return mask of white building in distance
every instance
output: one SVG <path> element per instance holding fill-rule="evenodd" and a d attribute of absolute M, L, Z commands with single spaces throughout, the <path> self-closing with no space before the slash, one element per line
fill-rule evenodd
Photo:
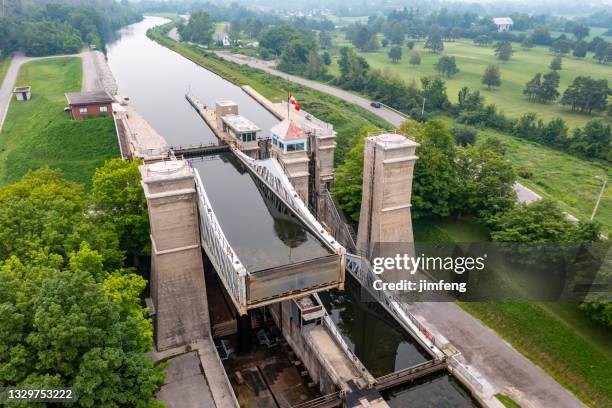
<path fill-rule="evenodd" d="M 513 20 L 509 17 L 498 17 L 492 19 L 493 23 L 497 26 L 498 30 L 498 32 L 508 32 L 513 24 Z"/>

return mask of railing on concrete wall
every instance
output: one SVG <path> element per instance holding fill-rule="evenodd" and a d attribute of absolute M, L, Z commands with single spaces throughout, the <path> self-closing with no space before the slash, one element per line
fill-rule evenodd
<path fill-rule="evenodd" d="M 457 353 L 449 358 L 448 361 L 451 371 L 455 370 L 468 381 L 475 390 L 480 393 L 483 393 L 484 388 L 482 383 L 471 373 L 469 371 L 464 365 L 459 362 L 457 358 L 461 353 Z"/>
<path fill-rule="evenodd" d="M 375 299 L 384 307 L 388 310 L 397 321 L 412 332 L 417 340 L 431 353 L 435 356 L 442 356 L 443 354 L 435 337 L 432 333 L 427 330 L 423 324 L 417 320 L 408 309 L 403 300 L 385 291 L 377 291 L 372 289 L 374 281 L 379 279 L 377 275 L 372 272 L 367 261 L 361 257 L 353 254 L 346 254 L 345 261 L 346 268 Z"/>
<path fill-rule="evenodd" d="M 339 406 L 342 404 L 342 391 L 338 391 L 333 393 L 327 394 L 317 398 L 292 406 L 291 408 L 323 408 Z"/>
<path fill-rule="evenodd" d="M 325 309 L 325 314 L 323 318 L 323 322 L 325 326 L 328 331 L 334 338 L 337 343 L 347 356 L 353 363 L 359 371 L 370 384 L 374 384 L 375 379 L 363 364 L 360 360 L 350 349 L 348 345 L 341 334 L 338 330 L 335 324 Z M 314 296 L 320 305 L 322 303 L 318 295 L 315 292 Z"/>
<path fill-rule="evenodd" d="M 240 150 L 233 148 L 232 150 L 236 157 L 244 164 L 280 198 L 296 215 L 314 233 L 336 253 L 342 255 L 345 253 L 345 248 L 334 239 L 322 226 L 308 208 L 306 204 L 302 201 L 276 159 L 255 160 L 241 152 Z"/>
<path fill-rule="evenodd" d="M 198 205 L 201 228 L 200 230 L 202 243 L 205 247 L 207 253 L 216 270 L 231 294 L 231 298 L 236 304 L 237 309 L 241 312 L 245 312 L 247 300 L 246 293 L 246 269 L 239 259 L 226 238 L 220 225 L 215 215 L 202 183 L 198 170 L 194 168 L 198 201 Z"/>
<path fill-rule="evenodd" d="M 376 389 L 380 391 L 418 379 L 432 373 L 446 369 L 447 365 L 445 357 L 442 357 L 427 361 L 380 377 L 376 378 Z"/>

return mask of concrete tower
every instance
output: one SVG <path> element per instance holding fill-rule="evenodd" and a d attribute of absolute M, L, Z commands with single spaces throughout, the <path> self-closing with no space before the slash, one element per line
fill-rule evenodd
<path fill-rule="evenodd" d="M 309 168 L 308 145 L 308 135 L 298 126 L 286 118 L 270 130 L 272 138 L 272 154 L 279 162 L 283 167 L 286 174 L 296 191 L 304 202 L 308 204 L 309 198 Z"/>
<path fill-rule="evenodd" d="M 384 133 L 367 137 L 365 144 L 363 178 L 363 187 L 357 245 L 359 251 L 371 258 L 374 244 L 381 242 L 406 243 L 413 242 L 413 232 L 411 218 L 411 195 L 414 164 L 417 158 L 415 154 L 418 143 L 401 134 L 393 133 Z"/>
<path fill-rule="evenodd" d="M 156 313 L 155 324 L 156 349 L 160 351 L 194 342 L 207 337 L 210 329 L 203 265 L 201 252 L 197 200 L 193 170 L 185 160 L 175 160 L 141 165 L 142 184 L 148 204 L 151 232 L 151 294 Z"/>

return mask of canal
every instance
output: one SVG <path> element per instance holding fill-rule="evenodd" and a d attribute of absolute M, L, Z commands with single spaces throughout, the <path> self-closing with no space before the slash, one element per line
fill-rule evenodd
<path fill-rule="evenodd" d="M 142 116 L 173 146 L 197 143 L 217 142 L 217 139 L 185 99 L 185 94 L 190 91 L 209 106 L 214 106 L 215 100 L 232 100 L 239 105 L 240 113 L 263 129 L 263 135 L 267 136 L 269 129 L 279 121 L 237 86 L 174 52 L 150 40 L 146 35 L 147 29 L 166 23 L 167 19 L 147 16 L 144 20 L 119 30 L 117 39 L 107 46 L 108 63 L 119 86 L 119 93 L 130 97 L 131 103 Z"/>
<path fill-rule="evenodd" d="M 119 86 L 119 93 L 130 97 L 131 105 L 172 145 L 217 142 L 216 137 L 185 100 L 185 93 L 190 91 L 211 107 L 218 100 L 232 100 L 238 103 L 241 113 L 260 127 L 264 136 L 278 120 L 235 85 L 146 37 L 147 29 L 167 22 L 164 18 L 148 17 L 119 31 L 117 40 L 108 45 L 107 52 L 109 65 Z M 426 361 L 430 357 L 414 340 L 402 330 L 379 305 L 362 301 L 359 283 L 348 277 L 345 292 L 331 291 L 320 296 L 346 341 L 373 375 L 379 376 Z M 403 407 L 408 405 L 416 407 L 474 407 L 478 406 L 453 377 L 445 372 L 419 380 L 413 384 L 389 390 L 383 395 L 391 407 Z M 215 198 L 222 194 L 234 200 L 213 204 L 227 221 L 220 220 L 223 228 L 239 228 L 231 222 L 233 214 L 249 212 L 256 205 L 261 211 L 266 204 L 262 201 L 246 202 L 242 196 L 244 179 L 231 172 L 234 181 L 222 178 L 231 164 L 229 160 L 193 163 L 200 171 L 202 177 L 210 180 L 210 187 L 216 190 Z M 265 227 L 275 233 L 278 240 L 291 250 L 288 256 L 301 256 L 301 250 L 293 252 L 297 241 L 312 250 L 320 250 L 317 243 L 286 220 L 280 220 L 276 225 Z M 247 247 L 253 243 L 255 250 L 250 257 L 253 263 L 266 263 L 260 256 L 266 254 L 266 250 L 258 247 L 263 237 L 255 231 L 241 236 L 236 244 Z M 273 217 L 273 212 L 268 205 L 268 210 Z"/>

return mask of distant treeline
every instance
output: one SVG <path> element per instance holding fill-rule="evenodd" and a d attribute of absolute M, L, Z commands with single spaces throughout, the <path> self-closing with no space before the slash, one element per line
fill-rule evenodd
<path fill-rule="evenodd" d="M 70 1 L 48 3 L 40 2 L 33 4 L 26 2 L 13 2 L 9 0 L 9 5 L 4 11 L 6 15 L 0 18 L 0 54 L 5 55 L 19 49 L 23 50 L 27 55 L 38 56 L 79 52 L 83 45 L 95 45 L 98 49 L 103 49 L 106 41 L 110 38 L 115 30 L 123 26 L 140 20 L 142 16 L 125 1 L 119 3 L 112 1 L 94 0 L 88 1 L 86 5 L 72 5 Z"/>

